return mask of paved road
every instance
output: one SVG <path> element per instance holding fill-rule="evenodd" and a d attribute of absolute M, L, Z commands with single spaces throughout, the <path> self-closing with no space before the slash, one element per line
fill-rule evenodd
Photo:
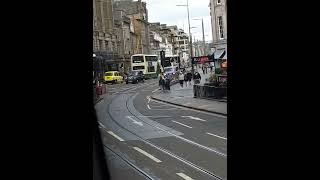
<path fill-rule="evenodd" d="M 125 84 L 107 85 L 107 89 L 108 93 L 103 100 L 96 105 L 97 113 L 100 122 L 103 141 L 105 145 L 109 164 L 113 179 L 123 179 L 124 176 L 128 179 L 186 179 L 227 179 L 227 118 L 222 116 L 212 114 L 179 107 L 152 100 L 148 97 L 158 90 L 158 80 L 148 80 L 144 83 L 134 84 Z"/>

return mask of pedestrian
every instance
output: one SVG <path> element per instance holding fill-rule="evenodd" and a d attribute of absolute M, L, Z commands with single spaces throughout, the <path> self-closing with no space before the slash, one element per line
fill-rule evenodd
<path fill-rule="evenodd" d="M 165 88 L 165 80 L 163 72 L 162 71 L 159 75 L 159 87 L 161 91 L 161 86 L 163 91 Z"/>
<path fill-rule="evenodd" d="M 165 75 L 164 77 L 164 81 L 163 85 L 164 83 L 164 88 L 167 88 L 165 89 L 170 90 L 170 80 L 171 80 L 169 76 L 167 75 Z"/>
<path fill-rule="evenodd" d="M 189 84 L 190 85 L 191 85 L 192 73 L 190 71 L 187 73 L 187 77 Z"/>
<path fill-rule="evenodd" d="M 212 64 L 210 64 L 210 68 L 211 74 L 213 72 L 213 68 Z"/>
<path fill-rule="evenodd" d="M 178 80 L 179 79 L 180 86 L 183 88 L 184 76 L 184 75 L 181 71 L 179 74 Z"/>
<path fill-rule="evenodd" d="M 208 65 L 206 63 L 205 66 L 205 73 L 207 74 Z"/>
<path fill-rule="evenodd" d="M 205 74 L 205 70 L 204 65 L 203 63 L 202 68 L 203 74 Z"/>
<path fill-rule="evenodd" d="M 195 73 L 194 77 L 195 83 L 195 84 L 199 84 L 201 80 L 201 78 L 200 73 L 196 72 Z"/>
<path fill-rule="evenodd" d="M 187 84 L 188 80 L 187 73 L 185 71 L 184 76 L 184 81 L 186 85 L 186 88 L 187 86 L 188 82 Z"/>

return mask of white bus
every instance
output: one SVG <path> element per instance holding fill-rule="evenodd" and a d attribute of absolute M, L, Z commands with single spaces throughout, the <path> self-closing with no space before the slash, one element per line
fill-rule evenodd
<path fill-rule="evenodd" d="M 144 74 L 146 78 L 157 78 L 157 74 L 158 58 L 158 56 L 156 55 L 138 54 L 136 54 L 131 56 L 131 71 L 143 71 Z"/>

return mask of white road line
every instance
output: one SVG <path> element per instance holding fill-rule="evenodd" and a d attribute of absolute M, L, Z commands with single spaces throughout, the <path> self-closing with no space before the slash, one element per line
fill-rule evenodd
<path fill-rule="evenodd" d="M 151 92 L 153 93 L 159 90 L 160 89 L 156 89 Z"/>
<path fill-rule="evenodd" d="M 194 180 L 192 178 L 188 176 L 183 173 L 176 173 L 176 174 L 186 180 Z"/>
<path fill-rule="evenodd" d="M 100 122 L 98 122 L 98 123 L 101 127 L 106 129 L 106 127 Z"/>
<path fill-rule="evenodd" d="M 227 138 L 223 137 L 210 133 L 207 132 L 206 134 L 217 137 L 222 139 L 227 140 Z"/>
<path fill-rule="evenodd" d="M 179 122 L 172 120 L 172 122 L 174 122 L 183 126 L 190 128 L 193 128 L 189 126 Z"/>
<path fill-rule="evenodd" d="M 194 120 L 206 122 L 207 121 L 200 118 L 191 116 L 180 116 L 183 117 L 187 117 Z"/>
<path fill-rule="evenodd" d="M 149 107 L 149 103 L 147 106 L 149 110 L 150 109 L 151 111 L 150 105 Z"/>
<path fill-rule="evenodd" d="M 151 109 L 154 110 L 182 110 L 178 108 L 171 108 L 169 109 Z"/>
<path fill-rule="evenodd" d="M 133 121 L 133 123 L 140 125 L 138 126 L 143 126 L 142 122 L 137 121 L 130 116 L 126 116 L 127 118 Z"/>
<path fill-rule="evenodd" d="M 137 116 L 140 117 L 148 117 L 161 118 L 172 117 L 170 116 Z"/>
<path fill-rule="evenodd" d="M 148 157 L 154 161 L 158 163 L 163 162 L 145 151 L 137 147 L 133 147 L 135 150 Z"/>
<path fill-rule="evenodd" d="M 120 141 L 125 141 L 117 135 L 115 134 L 111 131 L 107 131 L 108 133 Z"/>

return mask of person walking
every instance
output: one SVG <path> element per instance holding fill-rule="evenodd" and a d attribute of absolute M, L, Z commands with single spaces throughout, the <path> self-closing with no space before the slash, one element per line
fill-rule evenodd
<path fill-rule="evenodd" d="M 161 86 L 163 91 L 165 88 L 165 80 L 163 72 L 162 71 L 159 75 L 159 87 L 161 91 Z"/>
<path fill-rule="evenodd" d="M 184 76 L 184 75 L 181 71 L 179 74 L 178 80 L 179 79 L 180 86 L 183 88 Z"/>
<path fill-rule="evenodd" d="M 191 85 L 192 73 L 189 71 L 187 74 L 187 79 L 189 83 L 189 85 Z"/>
<path fill-rule="evenodd" d="M 205 68 L 203 63 L 202 68 L 203 74 L 205 74 Z"/>
<path fill-rule="evenodd" d="M 207 75 L 208 64 L 206 62 L 205 67 L 205 72 Z"/>
<path fill-rule="evenodd" d="M 195 73 L 194 77 L 195 83 L 195 84 L 199 84 L 201 80 L 201 76 L 200 73 L 196 72 Z"/>
<path fill-rule="evenodd" d="M 188 80 L 187 73 L 185 71 L 184 74 L 184 81 L 187 88 Z"/>

